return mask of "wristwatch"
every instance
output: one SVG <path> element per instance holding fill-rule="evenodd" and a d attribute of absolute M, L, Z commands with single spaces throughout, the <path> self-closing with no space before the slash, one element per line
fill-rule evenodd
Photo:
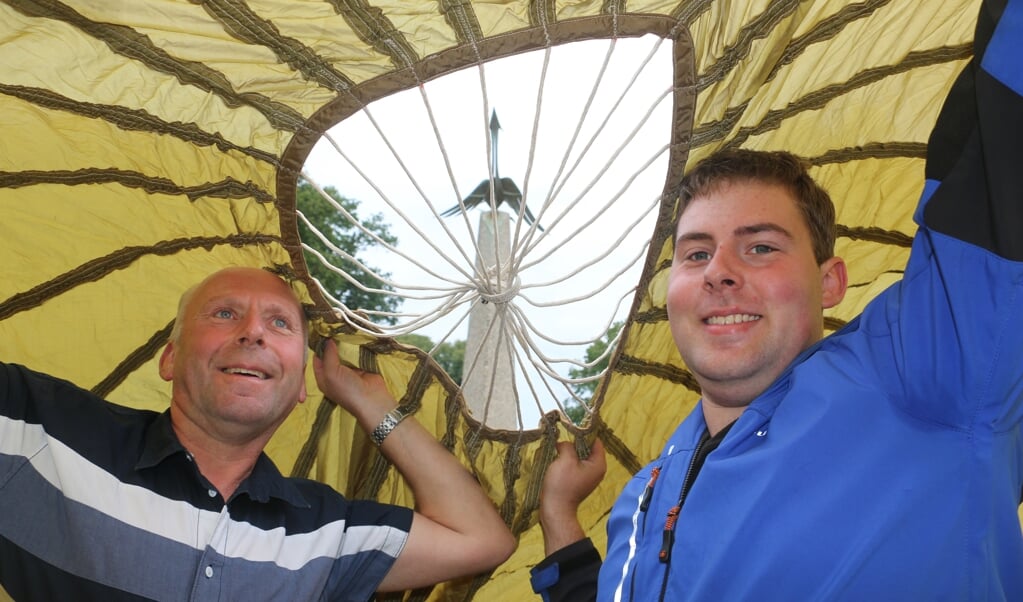
<path fill-rule="evenodd" d="M 379 447 L 387 436 L 392 432 L 397 425 L 409 415 L 399 407 L 387 413 L 382 420 L 373 430 L 369 435 L 374 444 Z"/>

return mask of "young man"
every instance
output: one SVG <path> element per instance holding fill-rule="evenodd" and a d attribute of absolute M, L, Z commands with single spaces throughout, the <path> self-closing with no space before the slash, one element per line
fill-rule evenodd
<path fill-rule="evenodd" d="M 1010 0 L 1007 5 L 986 4 L 979 18 L 975 59 L 955 84 L 930 141 L 926 185 L 916 217 L 919 228 L 903 280 L 883 293 L 842 330 L 822 341 L 822 309 L 840 302 L 846 286 L 845 265 L 832 255 L 834 214 L 827 198 L 789 154 L 736 151 L 719 152 L 699 165 L 685 178 L 666 302 L 675 345 L 702 388 L 702 401 L 669 440 L 662 454 L 629 482 L 608 517 L 608 552 L 596 578 L 599 557 L 574 518 L 574 510 L 603 474 L 602 453 L 580 462 L 565 446 L 551 468 L 557 478 L 545 479 L 540 515 L 550 556 L 533 571 L 534 588 L 550 600 L 967 600 L 1023 600 L 1023 542 L 1017 510 L 1023 496 L 1023 195 L 1017 178 L 1023 155 L 1017 139 L 1023 126 L 1023 0 Z"/>
<path fill-rule="evenodd" d="M 160 375 L 173 383 L 170 410 L 161 414 L 113 406 L 66 382 L 13 365 L 0 365 L 0 583 L 15 599 L 50 600 L 273 600 L 368 600 L 376 590 L 403 590 L 489 570 L 510 556 L 515 540 L 471 475 L 418 422 L 388 415 L 397 405 L 379 376 L 342 367 L 332 342 L 314 362 L 317 383 L 327 396 L 355 416 L 407 480 L 416 497 L 417 510 L 366 501 L 348 500 L 322 483 L 282 477 L 262 449 L 294 407 L 305 399 L 306 325 L 301 305 L 286 282 L 260 269 L 232 268 L 215 273 L 183 296 L 172 338 L 160 359 Z"/>

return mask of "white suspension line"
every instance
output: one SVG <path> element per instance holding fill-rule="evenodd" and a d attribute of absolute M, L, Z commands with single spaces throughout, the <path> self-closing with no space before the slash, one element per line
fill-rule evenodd
<path fill-rule="evenodd" d="M 360 223 L 339 203 L 332 197 L 324 192 L 317 182 L 303 171 L 302 175 L 317 191 L 324 199 L 350 222 L 357 226 L 361 231 L 372 238 L 377 244 L 403 258 L 436 278 L 455 284 L 460 283 L 437 273 L 409 255 L 383 239 Z M 447 258 L 443 251 L 434 243 L 426 237 L 414 222 L 391 202 L 375 183 L 370 183 L 388 205 L 405 220 L 407 224 L 415 230 L 424 240 L 429 245 L 442 257 Z M 462 269 L 456 262 L 450 262 L 450 265 L 460 272 L 468 279 L 470 275 Z M 344 159 L 348 160 L 339 147 L 334 146 Z M 332 140 L 328 133 L 327 138 Z"/>
<path fill-rule="evenodd" d="M 596 137 L 602 131 L 603 125 L 598 129 L 590 141 L 578 155 L 571 169 L 566 175 L 564 170 L 577 142 L 583 126 L 591 114 L 591 107 L 604 80 L 610 60 L 616 47 L 617 39 L 611 39 L 602 64 L 595 78 L 585 105 L 581 112 L 571 139 L 569 146 L 567 147 L 555 178 L 541 207 L 541 213 L 545 213 L 555 198 L 559 196 L 561 190 L 587 154 L 589 149 Z M 612 111 L 618 106 L 625 95 L 624 91 Z M 524 244 L 528 246 L 532 240 L 531 236 Z M 610 117 L 610 113 L 604 120 L 605 125 Z M 569 212 L 574 205 L 565 209 Z M 555 223 L 561 220 L 556 219 Z"/>
<path fill-rule="evenodd" d="M 568 274 L 564 277 L 541 283 L 528 284 L 520 287 L 519 297 L 533 307 L 557 307 L 585 300 L 605 290 L 633 267 L 645 255 L 649 242 L 639 249 L 630 261 L 624 262 L 620 268 L 609 276 L 604 282 L 585 292 L 580 293 L 573 297 L 561 298 L 554 301 L 537 301 L 525 292 L 529 289 L 540 289 L 567 282 L 571 279 L 580 275 L 586 270 L 594 266 L 594 262 L 588 262 L 582 269 Z"/>
<path fill-rule="evenodd" d="M 540 401 L 540 397 L 535 387 L 532 379 L 525 379 L 528 388 L 529 388 L 534 404 L 540 415 L 544 415 L 544 410 Z M 557 395 L 546 378 L 540 373 L 540 380 L 544 387 L 560 409 L 564 409 Z M 524 373 L 527 363 L 521 358 L 521 353 L 529 354 L 527 350 L 520 351 L 517 347 L 514 351 L 517 364 Z M 569 395 L 575 395 L 567 386 L 565 388 Z M 560 383 L 560 377 L 554 380 Z M 520 425 L 524 422 L 520 416 Z M 518 404 L 520 408 L 522 404 Z"/>
<path fill-rule="evenodd" d="M 411 172 L 389 139 L 383 132 L 368 107 L 364 105 L 363 109 L 366 116 L 374 127 L 405 175 L 427 205 L 438 222 L 443 222 L 434 205 Z M 397 212 L 401 215 L 410 226 L 430 245 L 430 240 L 386 197 L 384 200 Z M 466 261 L 471 263 L 465 252 L 448 230 L 444 228 L 452 242 L 461 253 Z M 443 143 L 439 136 L 439 131 L 433 119 L 432 111 L 428 111 L 435 132 L 437 145 L 443 149 Z M 421 84 L 420 89 L 425 98 L 425 87 Z M 450 262 L 454 267 L 458 268 L 457 262 Z M 335 142 L 331 139 L 333 145 L 338 148 Z M 427 103 L 425 107 L 431 107 Z M 446 154 L 443 155 L 447 161 Z M 457 185 L 455 189 L 457 195 Z M 447 257 L 442 252 L 442 256 Z"/>
<path fill-rule="evenodd" d="M 545 49 L 540 78 L 537 89 L 532 129 L 525 173 L 523 183 L 522 198 L 520 202 L 514 235 L 511 239 L 516 242 L 512 247 L 511 257 L 519 251 L 519 237 L 527 206 L 532 171 L 535 159 L 535 152 L 539 135 L 539 125 L 542 113 L 543 99 L 543 91 L 546 85 L 547 77 L 551 54 L 551 48 L 548 44 Z M 540 226 L 540 220 L 546 208 L 546 203 L 540 209 L 536 218 L 530 225 L 524 239 L 531 239 Z M 515 262 L 514 271 L 518 271 L 517 262 Z M 547 32 L 545 23 L 544 31 L 546 36 Z"/>
<path fill-rule="evenodd" d="M 332 252 L 338 254 L 341 258 L 349 261 L 381 282 L 397 289 L 391 290 L 368 287 L 353 277 L 345 270 L 335 265 L 316 249 L 302 242 L 302 248 L 317 258 L 324 267 L 330 271 L 337 274 L 364 292 L 378 294 L 399 296 L 407 299 L 424 300 L 431 300 L 441 298 L 447 298 L 453 294 L 476 288 L 462 283 L 455 286 L 442 288 L 417 285 L 403 285 L 387 278 L 371 269 L 356 258 L 337 246 L 330 240 L 304 216 L 303 212 L 295 211 L 300 218 L 320 241 Z M 437 291 L 432 295 L 416 295 L 402 292 L 402 290 L 420 290 Z"/>
<path fill-rule="evenodd" d="M 475 290 L 468 287 L 452 289 L 446 294 L 441 294 L 430 296 L 417 296 L 397 294 L 402 297 L 419 300 L 443 299 L 443 303 L 437 306 L 433 310 L 419 314 L 410 314 L 372 310 L 357 310 L 370 315 L 383 316 L 397 318 L 409 316 L 415 316 L 415 320 L 402 327 L 391 327 L 384 325 L 374 325 L 376 329 L 359 328 L 366 332 L 378 333 L 378 329 L 406 334 L 443 318 L 464 302 L 466 297 L 472 299 L 479 296 Z M 393 295 L 395 292 L 366 287 L 345 271 L 329 262 L 319 251 L 303 243 L 303 249 L 314 255 L 329 270 L 338 274 L 364 292 Z M 329 302 L 337 308 L 347 313 L 355 313 L 351 309 L 325 289 L 321 282 L 314 278 L 318 286 Z"/>
<path fill-rule="evenodd" d="M 541 377 L 546 382 L 542 377 L 545 375 L 558 382 L 565 383 L 566 379 L 549 367 L 554 364 L 572 364 L 579 367 L 584 367 L 584 364 L 576 360 L 572 360 L 564 358 L 552 358 L 543 353 L 532 338 L 523 335 L 522 329 L 514 328 L 510 331 L 515 335 L 520 347 L 526 355 L 529 360 L 529 364 Z"/>
<path fill-rule="evenodd" d="M 582 367 L 588 368 L 592 368 L 610 357 L 622 335 L 622 330 L 619 330 L 615 335 L 608 343 L 603 352 L 597 357 L 592 360 L 588 361 L 582 363 Z M 575 384 L 587 383 L 597 379 L 600 375 L 589 376 L 578 378 L 563 378 L 564 382 Z"/>
<path fill-rule="evenodd" d="M 604 176 L 615 161 L 628 146 L 665 97 L 671 92 L 671 88 L 669 88 L 651 104 L 640 123 L 632 130 L 626 138 L 615 150 L 598 172 L 598 176 L 588 183 L 569 205 L 555 219 L 548 229 L 553 229 L 589 192 Z M 653 163 L 669 146 L 665 144 L 665 147 L 655 152 L 653 156 L 644 164 L 644 169 Z M 595 141 L 597 134 L 595 134 L 586 148 L 586 153 Z M 606 119 L 600 126 L 600 132 L 608 124 Z M 523 254 L 524 255 L 537 245 L 533 243 Z M 629 180 L 630 184 L 638 174 L 634 172 L 633 178 Z M 573 172 L 578 165 L 578 161 L 573 167 Z M 582 155 L 578 160 L 581 161 Z"/>
<path fill-rule="evenodd" d="M 609 63 L 615 46 L 615 40 L 612 39 L 605 54 L 604 61 L 592 87 L 568 146 L 567 147 L 548 193 L 541 206 L 536 217 L 537 225 L 546 213 L 553 201 L 557 197 L 561 187 L 558 183 L 562 175 L 580 134 L 598 90 Z M 530 230 L 520 244 L 528 248 L 535 234 L 535 230 Z M 534 119 L 534 132 L 533 139 L 534 145 L 537 135 L 539 116 Z M 543 89 L 541 85 L 538 89 L 538 96 L 542 96 Z M 522 202 L 523 208 L 526 203 L 525 194 Z M 581 155 L 573 168 L 578 165 L 581 160 Z M 546 229 L 550 231 L 552 225 Z M 515 253 L 521 250 L 516 248 Z M 525 257 L 525 252 L 520 254 Z"/>
<path fill-rule="evenodd" d="M 330 271 L 339 275 L 357 288 L 364 292 L 378 294 L 392 294 L 392 292 L 382 289 L 367 286 L 352 276 L 344 270 L 335 266 L 329 261 L 316 249 L 302 242 L 303 249 L 312 254 Z M 359 267 L 369 271 L 365 266 L 357 261 L 352 261 Z M 375 273 L 370 272 L 374 277 L 383 281 L 381 277 Z M 346 259 L 352 257 L 346 253 L 344 253 Z M 344 252 L 334 246 L 333 250 Z"/>
<path fill-rule="evenodd" d="M 438 244 L 419 227 L 415 220 L 411 219 L 359 166 L 340 146 L 330 133 L 326 132 L 324 136 L 338 155 L 377 193 L 382 201 L 386 204 L 419 236 L 422 241 L 431 247 L 455 269 L 468 279 L 469 273 L 465 271 L 460 263 L 450 260 Z M 408 172 L 396 151 L 376 125 L 374 121 L 371 120 L 396 159 L 406 172 L 407 177 L 422 199 L 433 212 L 437 220 L 444 227 L 443 222 L 417 181 Z M 415 260 L 388 244 L 383 245 L 411 262 L 426 270 L 425 266 L 418 264 Z M 452 238 L 452 242 L 461 252 L 468 263 L 468 257 L 456 240 Z M 302 176 L 309 179 L 304 171 Z M 451 235 L 445 226 L 444 231 Z M 325 194 L 317 187 L 321 194 Z"/>
<path fill-rule="evenodd" d="M 660 37 L 654 47 L 634 73 L 632 79 L 606 114 L 600 125 L 578 156 L 571 169 L 560 183 L 556 181 L 552 188 L 548 201 L 559 194 L 561 190 L 575 172 L 611 119 L 617 112 L 625 98 L 632 89 L 640 75 L 655 55 L 657 50 L 664 39 Z M 583 124 L 590 114 L 589 108 L 602 82 L 617 40 L 612 40 L 603 64 L 592 89 L 585 109 L 577 125 L 576 132 L 573 136 L 572 147 Z M 654 111 L 672 90 L 670 86 L 651 103 L 645 115 L 626 140 L 619 147 L 600 173 L 603 174 L 606 169 L 629 143 L 646 123 Z M 572 209 L 582 196 L 581 194 L 562 214 L 562 216 Z M 562 170 L 567 161 L 569 154 L 567 151 L 562 163 Z M 587 189 L 587 191 L 600 179 L 599 175 Z M 550 203 L 545 201 L 544 208 Z M 561 215 L 554 222 L 560 221 Z"/>
<path fill-rule="evenodd" d="M 643 220 L 657 209 L 661 202 L 661 195 L 659 195 L 642 211 L 637 213 L 637 217 L 624 229 L 614 245 L 607 245 L 604 252 L 585 262 L 575 272 L 581 271 L 587 267 L 604 259 L 620 245 Z M 593 224 L 611 207 L 620 199 L 631 185 L 634 179 L 639 174 L 635 174 L 623 187 L 618 193 L 611 197 L 609 201 L 596 211 L 580 226 L 573 231 L 573 235 L 583 231 Z M 546 261 L 549 257 L 560 249 L 571 240 L 572 236 L 567 236 L 543 254 L 524 265 L 520 266 L 520 270 L 524 271 Z"/>
<path fill-rule="evenodd" d="M 613 322 L 613 317 L 617 312 L 626 298 L 633 294 L 634 288 L 620 297 L 616 307 L 616 311 L 610 314 L 612 317 L 607 320 L 603 328 L 597 336 L 579 340 L 561 340 L 550 337 L 533 325 L 526 314 L 517 305 L 513 304 L 511 311 L 515 312 L 517 317 L 527 326 L 528 331 L 540 338 L 551 343 L 564 346 L 579 346 L 593 343 L 599 339 L 610 327 Z M 561 360 L 567 362 L 573 362 L 576 360 Z"/>
<path fill-rule="evenodd" d="M 471 233 L 473 229 L 468 217 L 468 212 L 464 204 L 464 199 L 459 190 L 451 161 L 433 110 L 424 86 L 419 86 L 420 94 L 427 112 L 437 145 L 442 157 L 461 214 L 466 227 L 466 231 Z M 447 226 L 445 222 L 431 203 L 430 208 L 435 218 L 453 243 L 454 243 L 465 260 L 472 268 L 475 275 L 475 263 L 458 242 L 457 239 Z M 479 255 L 478 241 L 475 236 L 470 237 L 477 258 Z M 479 69 L 483 70 L 483 65 L 479 63 Z M 488 147 L 488 160 L 489 158 L 489 145 Z"/>
<path fill-rule="evenodd" d="M 400 336 L 404 334 L 409 334 L 438 321 L 453 312 L 457 307 L 466 303 L 475 304 L 474 300 L 466 301 L 463 299 L 453 298 L 439 308 L 429 312 L 425 312 L 418 315 L 416 320 L 399 327 L 391 327 L 387 330 L 394 336 Z M 463 312 L 461 317 L 438 344 L 447 340 L 451 333 L 467 319 L 470 310 L 466 308 Z"/>
<path fill-rule="evenodd" d="M 446 342 L 451 336 L 469 317 L 469 312 L 468 310 L 463 313 L 461 318 L 453 324 L 451 328 L 445 333 L 429 352 L 429 354 L 432 358 L 442 344 Z"/>

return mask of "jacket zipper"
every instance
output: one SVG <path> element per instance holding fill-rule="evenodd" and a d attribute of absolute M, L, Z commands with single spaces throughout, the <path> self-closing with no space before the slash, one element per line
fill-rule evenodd
<path fill-rule="evenodd" d="M 682 506 L 695 478 L 695 465 L 702 452 L 706 439 L 702 437 L 696 447 L 691 458 L 680 492 L 677 504 L 668 511 L 662 536 L 662 545 L 658 556 L 661 563 L 665 564 L 659 600 L 661 602 L 665 600 L 668 577 L 670 571 L 672 550 L 675 538 L 675 528 Z"/>

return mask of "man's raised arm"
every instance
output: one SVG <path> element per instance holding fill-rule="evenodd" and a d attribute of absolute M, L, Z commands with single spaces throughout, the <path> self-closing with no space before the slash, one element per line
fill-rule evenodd
<path fill-rule="evenodd" d="M 321 357 L 314 358 L 314 369 L 318 385 L 325 395 L 354 416 L 362 428 L 381 439 L 380 450 L 403 476 L 416 498 L 416 512 L 406 545 L 380 586 L 380 591 L 402 591 L 490 570 L 508 558 L 517 545 L 515 539 L 473 476 L 424 428 L 414 419 L 401 420 L 397 425 L 384 419 L 398 405 L 380 375 L 348 368 L 340 363 L 335 343 L 329 340 Z"/>

